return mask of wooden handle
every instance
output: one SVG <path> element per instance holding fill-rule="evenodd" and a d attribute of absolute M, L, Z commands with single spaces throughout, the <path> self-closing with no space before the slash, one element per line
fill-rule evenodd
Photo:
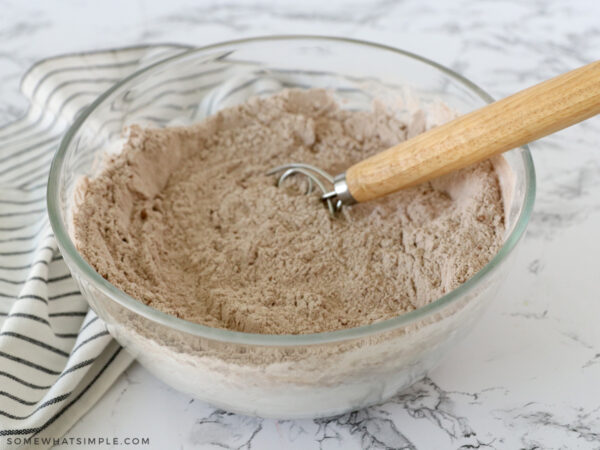
<path fill-rule="evenodd" d="M 520 146 L 574 124 L 600 113 L 600 60 L 539 84 L 456 119 L 355 164 L 346 171 L 346 180 L 349 191 L 356 201 L 364 202 L 425 181 Z"/>

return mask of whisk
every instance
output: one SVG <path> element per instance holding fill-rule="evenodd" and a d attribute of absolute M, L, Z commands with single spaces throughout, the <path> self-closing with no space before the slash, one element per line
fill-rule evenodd
<path fill-rule="evenodd" d="M 390 148 L 353 165 L 343 173 L 333 176 L 316 166 L 300 163 L 292 163 L 272 168 L 267 175 L 280 174 L 276 184 L 280 185 L 291 175 L 304 175 L 308 181 L 306 193 L 312 193 L 316 184 L 321 192 L 321 197 L 332 217 L 344 206 L 359 202 L 365 202 L 426 181 L 528 143 L 584 120 L 600 113 L 600 60 L 558 76 L 483 107 Z"/>

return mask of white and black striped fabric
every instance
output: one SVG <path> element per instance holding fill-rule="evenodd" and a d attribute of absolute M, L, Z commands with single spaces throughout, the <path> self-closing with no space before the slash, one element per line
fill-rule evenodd
<path fill-rule="evenodd" d="M 23 79 L 22 91 L 31 101 L 30 109 L 23 119 L 0 128 L 0 448 L 12 437 L 59 438 L 91 407 L 133 360 L 109 335 L 103 322 L 90 310 L 58 252 L 47 217 L 45 193 L 50 163 L 62 135 L 73 120 L 101 93 L 126 75 L 156 61 L 186 50 L 184 46 L 162 45 L 65 56 L 46 60 L 34 66 Z M 240 103 L 251 95 L 267 95 L 287 87 L 305 88 L 310 86 L 333 90 L 348 109 L 362 109 L 371 105 L 373 94 L 363 86 L 375 80 L 344 77 L 333 73 L 270 68 L 266 70 L 259 64 L 227 57 L 233 52 L 216 53 L 209 56 L 200 70 L 191 66 L 188 71 L 158 75 L 141 88 L 143 92 L 126 105 L 128 114 L 135 112 L 135 122 L 157 125 L 183 125 L 200 120 L 223 108 Z M 122 114 L 117 103 L 111 110 L 116 116 L 96 125 L 112 135 L 119 135 L 124 125 Z M 376 88 L 398 92 L 399 87 L 378 83 Z M 77 164 L 86 164 L 87 152 L 72 160 Z M 165 111 L 161 117 L 156 117 L 156 111 Z"/>
<path fill-rule="evenodd" d="M 63 133 L 76 116 L 101 93 L 117 81 L 140 67 L 186 49 L 178 46 L 152 46 L 73 55 L 49 59 L 36 64 L 22 80 L 22 91 L 31 103 L 28 113 L 20 120 L 0 128 L 0 448 L 7 447 L 8 437 L 61 437 L 99 398 L 133 359 L 109 335 L 104 324 L 87 306 L 58 251 L 47 218 L 45 194 L 47 178 L 51 160 Z"/>

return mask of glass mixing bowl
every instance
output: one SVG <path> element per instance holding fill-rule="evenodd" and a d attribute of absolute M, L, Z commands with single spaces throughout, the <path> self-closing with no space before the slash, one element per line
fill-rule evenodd
<path fill-rule="evenodd" d="M 526 227 L 534 203 L 535 174 L 528 148 L 515 149 L 504 155 L 506 175 L 503 179 L 507 226 L 505 243 L 495 257 L 466 283 L 421 309 L 370 325 L 331 332 L 300 335 L 261 335 L 211 328 L 167 315 L 134 299 L 102 278 L 79 254 L 68 232 L 74 187 L 81 176 L 96 174 L 103 154 L 120 146 L 122 128 L 134 123 L 157 127 L 195 122 L 221 108 L 244 101 L 249 95 L 271 93 L 291 86 L 330 88 L 351 108 L 368 107 L 372 98 L 402 96 L 424 104 L 439 99 L 462 114 L 492 101 L 491 97 L 471 82 L 448 69 L 419 56 L 390 47 L 348 39 L 302 36 L 281 36 L 233 41 L 184 52 L 144 68 L 123 80 L 99 97 L 76 121 L 65 136 L 53 162 L 48 185 L 48 210 L 58 245 L 71 272 L 94 311 L 106 322 L 109 332 L 152 373 L 175 388 L 229 411 L 275 418 L 321 417 L 334 415 L 384 401 L 427 374 L 471 327 L 494 296 L 511 265 L 510 258 Z"/>

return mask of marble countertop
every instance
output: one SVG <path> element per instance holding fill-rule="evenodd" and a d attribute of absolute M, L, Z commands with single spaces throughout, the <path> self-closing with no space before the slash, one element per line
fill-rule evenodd
<path fill-rule="evenodd" d="M 152 448 L 253 449 L 319 449 L 458 448 L 536 449 L 541 448 L 600 449 L 600 264 L 600 116 L 533 144 L 533 153 L 538 175 L 538 195 L 534 215 L 509 279 L 477 327 L 426 380 L 421 381 L 386 404 L 327 420 L 277 421 L 227 414 L 171 389 L 134 363 L 90 412 L 79 421 L 67 436 L 150 437 Z M 600 57 L 600 3 L 594 0 L 573 2 L 536 0 L 468 1 L 443 2 L 422 0 L 345 2 L 338 0 L 293 2 L 258 1 L 206 2 L 186 1 L 90 2 L 23 2 L 0 0 L 0 125 L 18 118 L 28 106 L 18 89 L 20 77 L 31 64 L 42 58 L 62 53 L 140 44 L 172 42 L 199 45 L 248 36 L 291 33 L 338 35 L 375 41 L 418 53 L 455 69 L 498 98 Z"/>

